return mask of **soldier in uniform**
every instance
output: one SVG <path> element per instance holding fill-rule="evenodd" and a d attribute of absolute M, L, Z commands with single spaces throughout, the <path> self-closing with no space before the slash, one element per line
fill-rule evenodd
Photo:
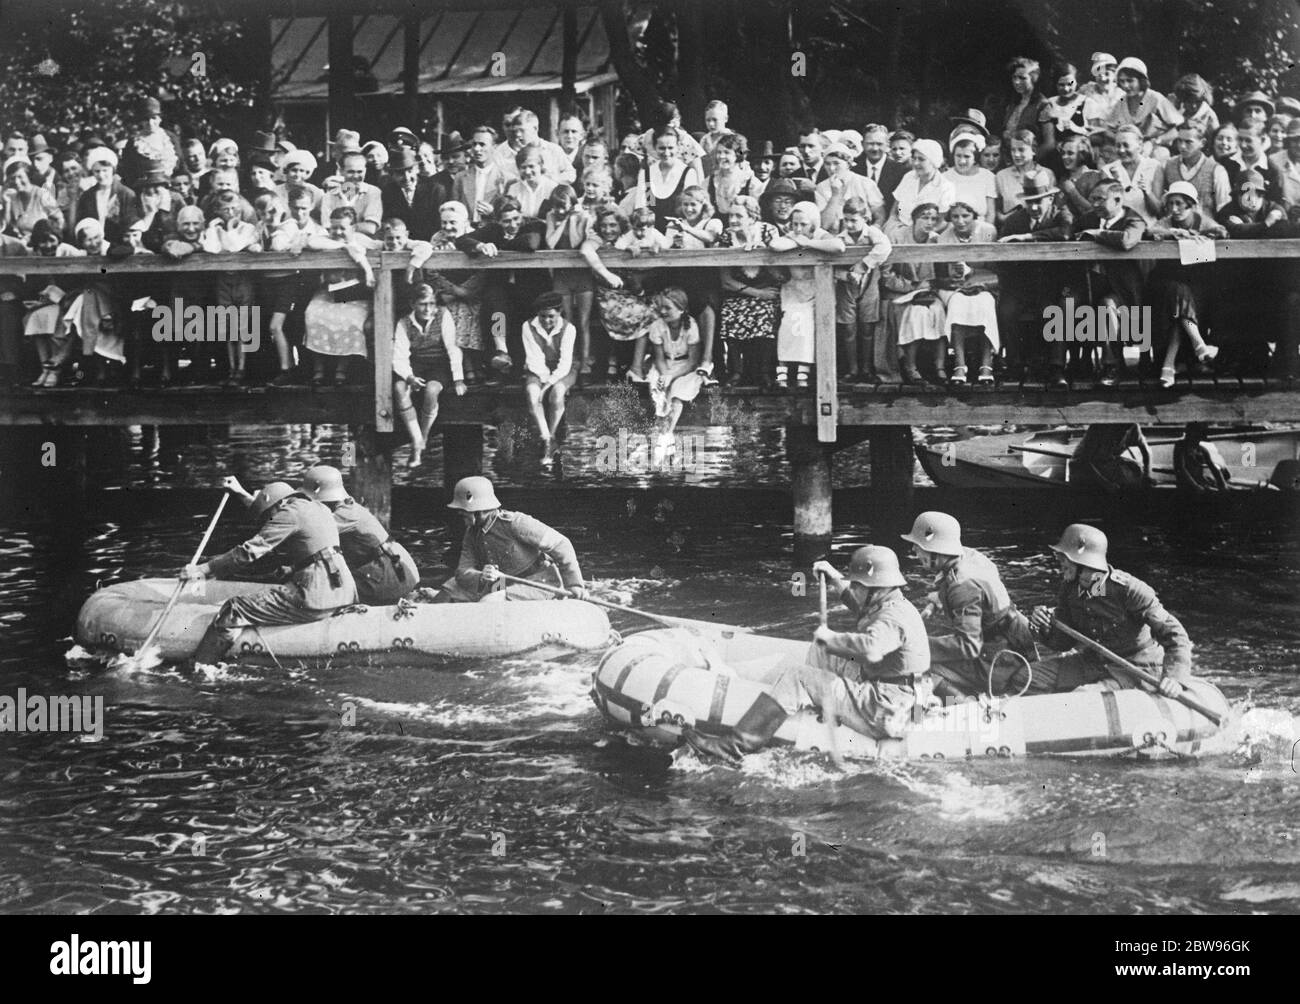
<path fill-rule="evenodd" d="M 1074 641 L 1052 627 L 1054 619 L 1090 637 L 1128 661 L 1160 675 L 1159 693 L 1170 698 L 1178 695 L 1191 675 L 1191 642 L 1179 620 L 1165 610 L 1153 589 L 1141 580 L 1107 564 L 1107 538 L 1103 532 L 1085 524 L 1068 526 L 1052 549 L 1058 553 L 1063 579 L 1055 613 L 1044 606 L 1036 607 L 1029 620 L 1037 635 L 1055 648 L 1070 648 Z M 1073 649 L 1048 658 L 1034 666 L 1029 694 L 1066 692 L 1082 685 L 1101 683 L 1108 689 L 1136 688 L 1140 684 L 1122 672 L 1112 676 L 1110 663 L 1091 649 Z M 1017 689 L 1024 684 L 1022 668 L 1011 682 Z"/>
<path fill-rule="evenodd" d="M 942 697 L 981 694 L 989 688 L 988 672 L 996 653 L 1009 648 L 1031 661 L 1039 657 L 1028 618 L 1014 606 L 993 562 L 979 551 L 962 546 L 960 524 L 950 514 L 926 511 L 918 516 L 911 531 L 901 537 L 913 545 L 913 553 L 927 570 L 937 570 L 934 598 L 953 632 L 930 637 L 929 642 L 937 694 Z"/>
<path fill-rule="evenodd" d="M 182 579 L 220 578 L 275 551 L 293 567 L 288 581 L 248 595 L 234 597 L 224 602 L 199 644 L 193 662 L 213 665 L 226 655 L 242 627 L 315 622 L 330 616 L 333 611 L 356 602 L 356 585 L 339 549 L 339 534 L 327 508 L 283 482 L 270 482 L 254 496 L 246 492 L 235 477 L 226 477 L 222 487 L 241 498 L 260 529 L 245 542 L 200 565 L 187 565 L 181 572 Z"/>
<path fill-rule="evenodd" d="M 787 668 L 769 689 L 772 701 L 761 701 L 726 735 L 704 734 L 691 727 L 683 730 L 683 738 L 696 751 L 735 762 L 744 753 L 757 751 L 772 737 L 790 713 L 811 706 L 872 739 L 900 738 L 905 732 L 914 706 L 930 704 L 932 686 L 928 638 L 919 612 L 900 592 L 905 583 L 894 551 L 882 546 L 864 546 L 853 553 L 847 577 L 822 560 L 813 569 L 828 576 L 840 592 L 843 603 L 858 618 L 855 631 L 837 632 L 819 626 L 805 664 Z"/>
<path fill-rule="evenodd" d="M 473 475 L 456 483 L 450 507 L 462 511 L 466 526 L 457 573 L 442 587 L 438 601 L 475 602 L 497 592 L 505 599 L 551 599 L 554 593 L 525 586 L 515 586 L 502 591 L 497 590 L 502 574 L 549 583 L 556 581 L 578 599 L 586 599 L 587 592 L 572 543 L 562 534 L 531 516 L 502 509 L 489 479 Z"/>
<path fill-rule="evenodd" d="M 363 506 L 347 494 L 341 472 L 332 466 L 318 465 L 305 472 L 302 491 L 332 511 L 338 531 L 341 551 L 355 581 L 359 602 L 369 605 L 393 605 L 419 585 L 419 571 L 410 554 L 402 545 L 391 538 L 381 522 Z"/>

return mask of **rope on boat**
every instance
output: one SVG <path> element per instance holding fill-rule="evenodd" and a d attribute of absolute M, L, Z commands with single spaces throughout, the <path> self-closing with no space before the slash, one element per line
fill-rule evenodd
<path fill-rule="evenodd" d="M 987 692 L 990 700 L 996 700 L 993 691 L 993 681 L 994 671 L 999 659 L 1004 655 L 1008 655 L 1020 661 L 1023 665 L 1027 674 L 1024 686 L 1014 697 L 1023 697 L 1030 687 L 1032 682 L 1032 667 L 1030 663 L 1023 655 L 1010 649 L 1003 649 L 995 654 L 989 665 L 987 673 Z M 1008 681 L 1015 675 L 1014 671 L 1007 677 Z"/>

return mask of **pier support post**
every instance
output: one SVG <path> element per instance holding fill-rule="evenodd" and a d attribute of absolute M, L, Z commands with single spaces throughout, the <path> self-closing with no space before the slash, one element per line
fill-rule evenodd
<path fill-rule="evenodd" d="M 449 493 L 462 477 L 483 474 L 483 462 L 484 431 L 481 425 L 457 425 L 442 426 L 444 484 Z"/>
<path fill-rule="evenodd" d="M 910 426 L 873 426 L 870 430 L 869 438 L 871 473 L 871 484 L 873 489 L 910 494 L 913 488 L 914 466 L 916 462 Z"/>
<path fill-rule="evenodd" d="M 354 496 L 387 527 L 391 520 L 392 471 L 391 455 L 384 444 L 387 437 L 381 437 L 372 426 L 364 425 L 353 428 L 356 450 L 356 467 L 354 477 Z"/>
<path fill-rule="evenodd" d="M 791 466 L 794 514 L 794 565 L 802 570 L 819 558 L 828 557 L 833 526 L 831 462 L 833 447 L 818 441 L 816 429 L 811 427 L 787 427 L 787 455 Z"/>

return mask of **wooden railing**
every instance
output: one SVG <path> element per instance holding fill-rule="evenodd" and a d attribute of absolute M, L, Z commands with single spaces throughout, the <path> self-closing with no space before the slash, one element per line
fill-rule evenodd
<path fill-rule="evenodd" d="M 726 249 L 669 251 L 657 256 L 632 257 L 629 253 L 601 252 L 603 264 L 613 269 L 718 268 L 741 265 L 811 266 L 816 287 L 816 399 L 818 440 L 834 443 L 838 418 L 834 281 L 833 268 L 860 262 L 865 249 L 856 248 L 837 254 Z M 207 272 L 328 271 L 357 268 L 344 252 L 332 251 L 293 255 L 286 253 L 195 255 L 177 262 L 151 254 L 118 259 L 0 257 L 0 275 L 63 275 L 102 276 Z M 1179 260 L 1180 254 L 1176 242 L 1147 240 L 1128 252 L 1113 251 L 1092 242 L 1025 242 L 1002 244 L 895 245 L 888 263 L 992 262 L 997 264 L 1129 260 Z M 370 259 L 375 270 L 374 313 L 374 425 L 377 432 L 390 432 L 393 427 L 391 376 L 394 318 L 393 273 L 407 268 L 409 252 L 371 252 Z M 476 268 L 490 270 L 587 268 L 585 260 L 575 251 L 543 251 L 532 254 L 504 252 L 495 258 L 472 257 L 456 252 L 436 252 L 425 265 L 428 270 Z M 1215 241 L 1217 260 L 1300 258 L 1300 239 Z"/>

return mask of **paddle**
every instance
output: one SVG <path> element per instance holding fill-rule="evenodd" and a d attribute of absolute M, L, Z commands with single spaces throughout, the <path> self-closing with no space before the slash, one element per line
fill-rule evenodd
<path fill-rule="evenodd" d="M 182 578 L 177 584 L 168 602 L 143 643 L 131 657 L 121 653 L 110 664 L 110 668 L 116 669 L 130 666 L 137 669 L 143 669 L 156 664 L 160 661 L 155 653 L 150 651 L 167 618 L 178 601 L 188 581 Z M 197 564 L 206 548 L 230 496 L 229 492 L 224 492 L 218 507 L 207 528 L 189 565 Z"/>
<path fill-rule="evenodd" d="M 1159 678 L 1125 659 L 1099 643 L 1054 618 L 1053 626 L 1069 637 L 1091 648 L 1108 659 L 1118 667 L 1137 679 L 1154 686 L 1158 686 Z M 1222 726 L 1223 718 L 1184 692 L 1171 698 L 1187 707 L 1205 716 L 1217 726 Z"/>
<path fill-rule="evenodd" d="M 839 749 L 838 734 L 839 721 L 833 707 L 823 708 L 823 714 L 828 725 L 829 747 L 828 751 L 835 766 L 840 770 L 844 769 L 843 759 Z M 823 628 L 828 626 L 827 576 L 822 572 L 818 572 L 819 586 L 819 626 Z"/>
<path fill-rule="evenodd" d="M 588 596 L 587 602 L 609 609 L 637 615 L 670 628 L 682 628 L 695 631 L 706 630 L 718 633 L 736 632 L 747 633 L 749 629 L 733 625 L 712 623 L 652 613 Z M 568 590 L 540 582 L 500 573 L 502 579 L 542 590 L 564 597 L 573 596 Z"/>

